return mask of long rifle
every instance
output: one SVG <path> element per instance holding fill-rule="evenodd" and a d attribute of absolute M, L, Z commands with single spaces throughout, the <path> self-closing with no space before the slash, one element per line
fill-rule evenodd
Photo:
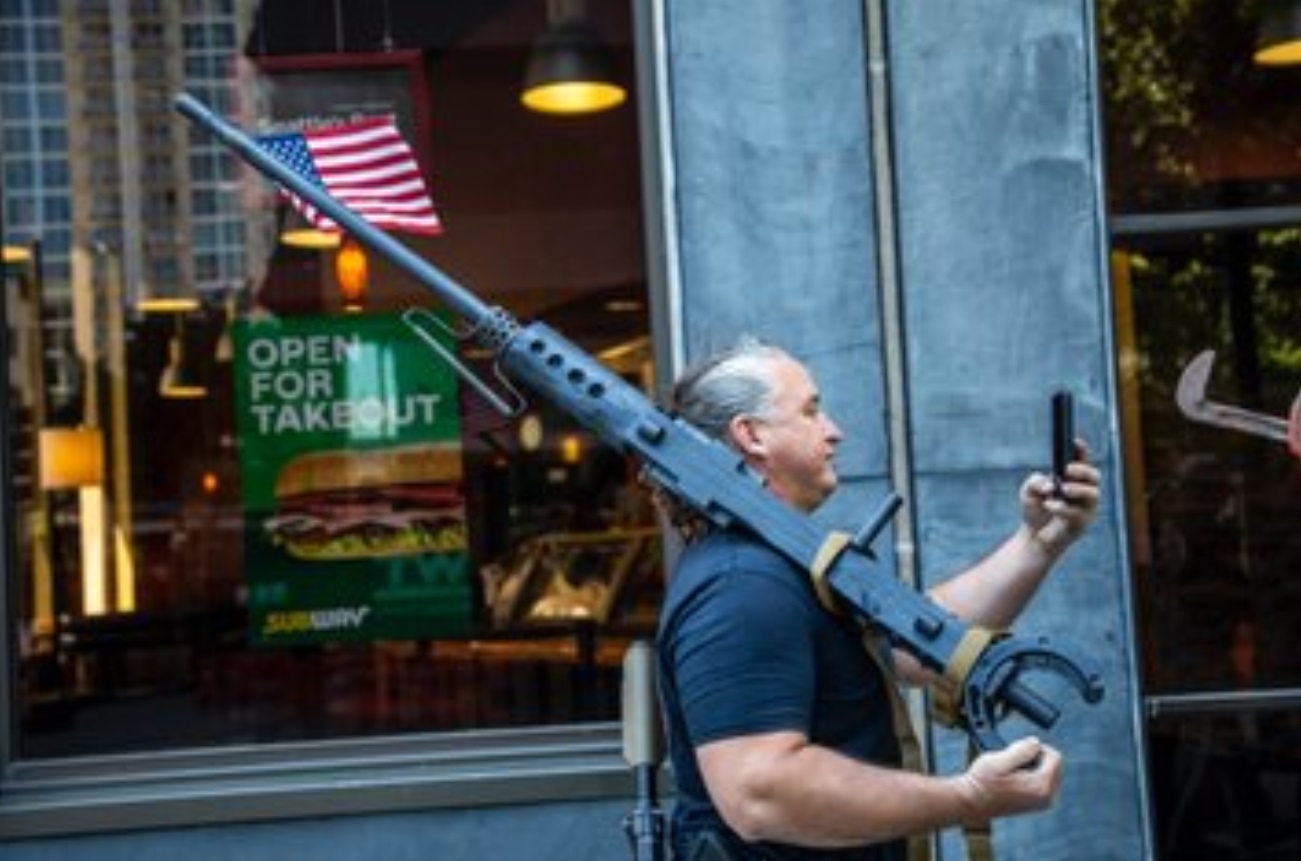
<path fill-rule="evenodd" d="M 904 650 L 948 681 L 957 704 L 956 722 L 982 750 L 1006 746 L 997 726 L 1012 711 L 1045 729 L 1057 723 L 1061 710 L 1020 678 L 1029 670 L 1048 670 L 1066 678 L 1088 703 L 1098 702 L 1104 693 L 1100 674 L 1082 652 L 1041 639 L 1029 640 L 1011 634 L 995 636 L 967 624 L 922 595 L 875 568 L 870 543 L 899 504 L 892 495 L 858 535 L 830 532 L 768 492 L 736 453 L 651 403 L 645 395 L 544 323 L 522 325 L 501 307 L 490 307 L 435 267 L 260 147 L 256 141 L 188 95 L 180 94 L 174 106 L 263 174 L 316 207 L 353 237 L 419 281 L 468 326 L 462 336 L 493 352 L 498 373 L 563 409 L 613 447 L 640 460 L 660 487 L 719 527 L 741 525 L 826 584 L 841 603 L 883 632 L 893 646 Z M 456 370 L 480 391 L 485 385 L 457 362 Z M 425 331 L 419 317 L 407 318 L 417 332 Z"/>

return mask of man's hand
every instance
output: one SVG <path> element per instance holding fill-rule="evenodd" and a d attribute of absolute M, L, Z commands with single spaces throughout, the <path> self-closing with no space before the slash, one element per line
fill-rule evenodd
<path fill-rule="evenodd" d="M 982 824 L 996 817 L 1044 809 L 1050 805 L 1058 793 L 1062 778 L 1063 760 L 1058 751 L 1033 737 L 1017 741 L 1002 750 L 984 753 L 973 762 L 965 773 L 958 778 L 963 796 L 970 809 L 969 825 Z"/>
<path fill-rule="evenodd" d="M 1078 458 L 1066 467 L 1066 481 L 1062 483 L 1060 496 L 1056 492 L 1057 486 L 1052 477 L 1041 473 L 1032 474 L 1023 484 L 1020 491 L 1023 521 L 1033 538 L 1051 554 L 1058 555 L 1080 536 L 1096 517 L 1099 506 L 1101 474 L 1089 461 L 1087 445 L 1077 441 Z"/>

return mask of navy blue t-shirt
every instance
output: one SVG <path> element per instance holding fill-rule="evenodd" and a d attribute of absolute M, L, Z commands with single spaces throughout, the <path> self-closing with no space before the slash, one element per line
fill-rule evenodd
<path fill-rule="evenodd" d="M 836 861 L 884 861 L 904 858 L 906 844 L 899 842 L 847 850 L 816 850 L 770 844 L 745 846 L 728 830 L 710 802 L 694 754 L 694 747 L 716 740 L 777 731 L 798 731 L 817 744 L 863 761 L 898 767 L 900 758 L 882 673 L 863 648 L 858 624 L 821 608 L 807 573 L 760 541 L 737 531 L 716 530 L 686 548 L 671 581 L 661 615 L 658 642 L 659 676 L 677 799 L 673 815 L 673 840 L 678 859 L 685 859 L 693 834 L 706 829 L 725 835 L 736 858 Z"/>

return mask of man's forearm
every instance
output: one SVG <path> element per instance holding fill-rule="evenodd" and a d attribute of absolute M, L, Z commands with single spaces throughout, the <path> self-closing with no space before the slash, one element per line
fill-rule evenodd
<path fill-rule="evenodd" d="M 819 848 L 836 848 L 882 842 L 978 820 L 983 816 L 962 777 L 938 777 L 861 763 L 825 748 L 790 738 L 787 745 L 755 746 L 748 740 L 718 742 L 700 751 L 713 797 L 729 826 L 747 841 L 772 841 Z"/>
<path fill-rule="evenodd" d="M 1031 599 L 1065 548 L 1047 546 L 1026 526 L 1022 525 L 994 551 L 979 562 L 929 591 L 930 596 L 938 603 L 968 623 L 990 628 L 1006 628 L 1012 624 Z"/>

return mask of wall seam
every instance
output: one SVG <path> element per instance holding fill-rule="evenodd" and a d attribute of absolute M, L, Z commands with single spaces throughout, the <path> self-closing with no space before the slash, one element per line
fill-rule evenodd
<path fill-rule="evenodd" d="M 886 398 L 887 473 L 889 485 L 906 500 L 894 520 L 896 578 L 914 588 L 920 588 L 915 536 L 915 504 L 912 479 L 913 462 L 910 432 L 903 288 L 898 248 L 893 148 L 890 119 L 890 86 L 888 66 L 885 0 L 864 0 L 870 126 L 871 170 L 874 187 L 874 214 L 877 254 L 879 329 L 882 345 L 883 388 Z M 928 727 L 925 693 L 915 689 L 908 692 L 909 709 L 915 727 Z M 929 730 L 918 733 L 924 767 L 929 770 L 933 763 L 933 744 Z M 937 848 L 932 839 L 932 858 Z"/>

